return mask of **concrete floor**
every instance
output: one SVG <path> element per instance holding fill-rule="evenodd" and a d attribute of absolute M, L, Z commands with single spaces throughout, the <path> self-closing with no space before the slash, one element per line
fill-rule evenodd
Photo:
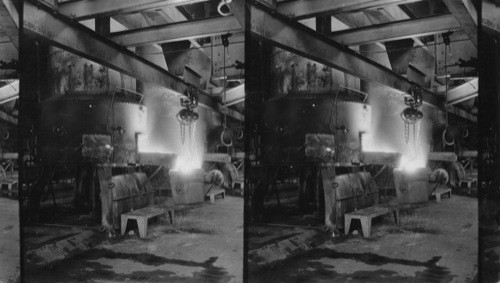
<path fill-rule="evenodd" d="M 19 218 L 19 204 L 17 200 L 0 197 L 0 277 L 0 282 L 8 283 L 9 282 L 20 282 L 19 278 L 20 276 L 20 245 Z"/>
<path fill-rule="evenodd" d="M 496 234 L 483 235 L 481 238 L 481 242 L 483 246 L 481 262 L 481 282 L 488 283 L 495 283 L 500 281 L 500 234 L 496 233 Z"/>
<path fill-rule="evenodd" d="M 242 282 L 243 272 L 243 198 L 226 196 L 226 199 L 217 199 L 215 204 L 206 203 L 189 207 L 176 212 L 176 226 L 171 226 L 164 218 L 149 226 L 147 238 L 142 239 L 137 237 L 132 231 L 127 235 L 108 239 L 72 257 L 46 265 L 42 267 L 27 266 L 24 278 L 25 282 L 184 282 Z"/>
<path fill-rule="evenodd" d="M 450 199 L 445 199 L 440 203 L 428 202 L 423 205 L 402 211 L 399 225 L 393 224 L 393 219 L 387 218 L 374 223 L 371 238 L 364 238 L 359 235 L 353 235 L 331 238 L 318 246 L 314 246 L 287 259 L 250 272 L 249 282 L 404 282 L 477 282 L 478 246 L 477 199 L 463 196 L 454 196 Z"/>
<path fill-rule="evenodd" d="M 500 201 L 495 201 L 489 200 L 487 201 L 483 201 L 479 209 L 479 219 L 481 250 L 480 252 L 481 282 L 489 283 L 500 282 Z"/>

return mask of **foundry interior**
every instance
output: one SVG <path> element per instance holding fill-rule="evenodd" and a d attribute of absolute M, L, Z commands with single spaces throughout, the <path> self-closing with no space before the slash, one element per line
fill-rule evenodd
<path fill-rule="evenodd" d="M 248 162 L 245 169 L 248 195 L 246 199 L 249 282 L 348 282 L 472 282 L 477 281 L 478 133 L 478 17 L 479 1 L 444 0 L 434 1 L 257 1 L 248 4 L 247 74 L 246 119 Z"/>
<path fill-rule="evenodd" d="M 19 221 L 18 186 L 18 177 L 19 173 L 17 144 L 18 140 L 19 90 L 19 74 L 18 70 L 19 64 L 18 58 L 19 48 L 18 26 L 19 22 L 18 6 L 19 2 L 13 1 L 1 1 L 0 6 L 0 231 L 2 231 L 0 242 L 0 282 L 19 282 L 20 274 L 20 244 Z"/>
<path fill-rule="evenodd" d="M 185 1 L 53 1 L 24 1 L 23 61 L 20 128 L 22 161 L 20 195 L 22 199 L 24 281 L 29 282 L 123 281 L 176 282 L 184 280 L 224 282 L 241 280 L 243 271 L 244 122 L 245 70 L 243 19 L 234 16 L 227 2 L 217 0 Z"/>

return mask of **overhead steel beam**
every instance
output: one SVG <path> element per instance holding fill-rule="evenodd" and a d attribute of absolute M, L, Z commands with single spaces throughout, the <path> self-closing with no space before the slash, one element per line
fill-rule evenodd
<path fill-rule="evenodd" d="M 4 31 L 0 31 L 0 44 L 10 43 L 10 38 L 4 33 L 2 32 Z"/>
<path fill-rule="evenodd" d="M 252 4 L 250 13 L 251 17 L 250 22 L 250 32 L 261 39 L 269 41 L 279 47 L 307 58 L 337 69 L 370 82 L 376 82 L 400 91 L 406 94 L 414 83 L 403 77 L 391 70 L 365 57 L 342 45 L 317 33 L 298 23 L 278 14 L 273 14 L 263 7 L 257 7 L 258 4 Z M 441 104 L 433 94 L 426 91 L 424 97 L 425 101 L 433 105 L 441 106 Z"/>
<path fill-rule="evenodd" d="M 277 5 L 277 12 L 286 16 L 296 19 L 302 19 L 315 17 L 321 15 L 329 14 L 332 15 L 359 11 L 370 8 L 382 7 L 387 5 L 406 4 L 420 1 L 422 0 L 338 0 L 334 1 L 330 0 L 297 0 L 299 1 L 288 2 Z"/>
<path fill-rule="evenodd" d="M 380 42 L 396 40 L 436 34 L 443 33 L 449 31 L 454 31 L 462 28 L 453 15 L 443 15 L 411 20 L 406 20 L 352 29 L 331 33 L 330 38 L 345 45 L 359 45 Z"/>
<path fill-rule="evenodd" d="M 24 31 L 27 35 L 41 39 L 80 56 L 118 71 L 140 80 L 162 86 L 181 94 L 187 89 L 187 86 L 182 80 L 165 70 L 135 54 L 127 49 L 100 35 L 74 22 L 42 5 L 38 7 L 28 2 L 24 2 Z"/>
<path fill-rule="evenodd" d="M 59 12 L 73 19 L 80 20 L 88 19 L 97 17 L 118 15 L 117 14 L 131 13 L 168 6 L 179 6 L 207 1 L 209 0 L 129 0 L 81 0 L 83 1 L 71 2 L 67 4 L 61 3 L 59 8 Z"/>
<path fill-rule="evenodd" d="M 500 14 L 500 7 L 497 7 L 495 4 L 488 1 L 482 1 L 482 15 L 481 19 L 483 30 L 493 34 L 497 37 L 500 33 L 500 17 L 497 16 Z"/>
<path fill-rule="evenodd" d="M 477 33 L 477 26 L 471 14 L 477 13 L 474 9 L 473 5 L 466 6 L 462 0 L 442 0 L 446 5 L 450 11 L 455 17 L 460 24 L 464 32 L 466 33 L 473 44 L 477 49 L 478 40 Z M 467 8 L 471 9 L 471 13 L 469 11 Z"/>
<path fill-rule="evenodd" d="M 2 105 L 6 103 L 10 102 L 14 100 L 19 99 L 19 95 L 16 95 L 4 100 L 0 100 L 0 105 Z"/>
<path fill-rule="evenodd" d="M 233 102 L 229 102 L 225 104 L 226 106 L 227 107 L 241 103 L 243 103 L 245 100 L 245 98 L 241 98 L 243 99 L 232 101 Z"/>
<path fill-rule="evenodd" d="M 449 102 L 448 105 L 453 105 L 461 103 L 477 97 L 478 96 L 478 92 L 476 92 L 471 94 L 470 94 L 467 96 L 460 99 L 459 99 L 452 101 Z"/>
<path fill-rule="evenodd" d="M 451 106 L 453 105 L 448 105 L 446 108 L 447 112 L 455 115 L 462 118 L 472 122 L 477 123 L 477 116 L 475 116 L 471 114 L 464 110 L 457 107 Z"/>
<path fill-rule="evenodd" d="M 256 37 L 269 42 L 283 49 L 347 73 L 369 82 L 376 82 L 402 92 L 407 93 L 411 87 L 415 84 L 406 78 L 379 64 L 330 39 L 324 37 L 304 26 L 279 14 L 274 13 L 261 5 L 254 3 L 250 5 L 250 30 L 251 34 Z M 425 103 L 439 108 L 444 109 L 443 104 L 435 95 L 428 90 L 424 88 L 423 98 Z M 466 115 L 466 119 L 471 118 Z"/>
<path fill-rule="evenodd" d="M 470 99 L 477 97 L 478 93 L 478 79 L 476 78 L 459 86 L 449 90 L 446 96 L 447 98 L 447 103 L 448 105 L 452 105 L 463 102 Z"/>
<path fill-rule="evenodd" d="M 230 89 L 226 91 L 225 104 L 226 106 L 230 106 L 244 101 L 245 97 L 245 84 L 242 84 L 238 86 Z M 223 93 L 220 94 L 223 95 Z M 224 97 L 223 100 L 224 102 Z"/>
<path fill-rule="evenodd" d="M 228 33 L 238 32 L 242 30 L 236 18 L 232 16 L 222 17 L 198 20 L 173 23 L 138 29 L 130 30 L 110 34 L 111 39 L 125 46 L 135 46 L 156 43 L 165 43 L 193 39 L 218 35 Z"/>
<path fill-rule="evenodd" d="M 389 19 L 398 21 L 412 19 L 398 6 L 388 6 L 384 8 L 385 13 L 386 12 Z M 417 63 L 419 66 L 422 63 L 426 64 L 428 62 L 426 59 L 429 59 L 433 62 L 434 62 L 435 55 L 433 51 L 429 50 L 429 48 L 417 37 L 413 37 L 411 38 L 415 41 L 416 45 L 420 46 L 420 50 L 424 50 L 426 54 L 422 54 L 427 58 L 423 60 L 423 61 Z M 431 72 L 433 73 L 434 69 L 432 68 Z"/>
<path fill-rule="evenodd" d="M 18 125 L 18 119 L 10 114 L 9 114 L 2 110 L 0 110 L 0 120 L 2 120 L 15 125 Z"/>
<path fill-rule="evenodd" d="M 165 18 L 169 20 L 169 22 L 181 22 L 189 20 L 186 16 L 179 11 L 176 7 L 172 6 L 167 6 L 160 9 L 163 14 L 164 12 Z M 206 56 L 206 57 L 212 59 L 209 55 L 196 40 L 191 39 L 190 41 L 193 46 L 194 47 L 199 48 L 198 50 L 199 52 L 203 52 Z"/>
<path fill-rule="evenodd" d="M 216 104 L 218 105 L 216 109 L 221 113 L 228 114 L 226 115 L 240 121 L 244 121 L 245 119 L 244 115 L 237 111 L 233 109 L 229 108 L 226 108 L 230 105 L 223 106 L 225 105 L 220 104 Z"/>
<path fill-rule="evenodd" d="M 186 16 L 181 13 L 178 8 L 172 7 L 165 7 L 160 10 L 164 15 L 165 19 L 169 20 L 173 22 L 186 21 Z M 209 60 L 218 60 L 223 57 L 217 56 L 212 56 L 209 51 L 212 50 L 207 46 L 203 46 L 199 44 L 196 40 L 191 40 L 192 48 L 196 46 L 196 49 L 192 49 L 192 53 L 196 56 L 196 53 L 201 53 L 207 57 L 203 58 L 202 56 L 198 57 L 202 60 L 208 59 Z M 206 69 L 197 67 L 197 69 L 193 60 L 193 64 L 188 65 L 201 74 L 203 73 L 205 78 L 207 78 L 207 82 L 212 85 L 217 86 L 221 86 L 221 81 L 214 79 L 211 75 L 217 75 L 215 70 L 213 74 L 211 74 L 210 69 Z M 244 51 L 240 44 L 240 46 L 235 46 L 232 50 L 233 54 L 236 50 L 237 55 L 242 53 L 237 53 Z M 232 3 L 244 3 L 245 0 L 233 0 Z M 236 37 L 231 36 L 229 39 L 230 44 Z M 240 28 L 245 26 L 244 20 L 242 25 L 240 21 Z M 240 20 L 237 15 L 238 22 Z M 230 10 L 234 13 L 233 9 Z M 221 66 L 223 62 L 220 62 Z M 233 55 L 233 60 L 235 58 Z"/>
<path fill-rule="evenodd" d="M 16 8 L 11 0 L 1 0 L 0 5 L 0 25 L 7 36 L 17 50 L 19 49 L 19 15 Z"/>
<path fill-rule="evenodd" d="M 75 22 L 43 5 L 37 7 L 29 2 L 24 2 L 24 33 L 28 36 L 42 40 L 63 49 L 139 80 L 166 88 L 176 95 L 183 96 L 189 85 L 179 78 L 162 68 L 152 63 L 114 42 Z M 214 99 L 203 93 L 199 97 L 200 105 L 217 110 L 219 110 L 217 103 Z"/>
<path fill-rule="evenodd" d="M 245 9 L 245 5 L 242 4 L 245 3 L 245 0 L 235 0 L 228 4 L 228 5 L 230 9 L 233 14 L 237 19 L 240 24 L 241 27 L 245 27 L 247 18 L 247 12 Z"/>
<path fill-rule="evenodd" d="M 478 16 L 479 16 L 477 11 L 475 7 L 473 1 L 475 0 L 462 0 L 462 1 L 464 5 L 468 11 L 474 22 L 477 27 L 478 24 Z"/>
<path fill-rule="evenodd" d="M 13 100 L 17 99 L 19 96 L 19 80 L 15 80 L 12 82 L 7 84 L 0 88 L 0 105 Z"/>
<path fill-rule="evenodd" d="M 412 52 L 416 52 L 415 56 L 421 59 L 411 62 L 409 66 L 415 67 L 426 75 L 425 82 L 425 86 L 428 87 L 433 84 L 431 80 L 434 76 L 434 52 L 432 52 L 420 41 L 418 37 L 411 37 L 415 43 L 415 47 Z M 360 16 L 365 17 L 374 25 L 383 24 L 390 22 L 409 20 L 412 19 L 398 6 L 386 6 L 382 9 L 378 9 L 375 13 L 365 13 L 362 15 L 361 13 L 355 14 Z M 338 22 L 343 24 L 348 28 L 356 24 L 353 20 L 355 19 L 356 15 L 352 14 L 350 15 L 342 15 L 342 17 L 338 19 Z M 390 58 L 394 53 L 390 52 L 388 54 Z M 383 46 L 382 42 L 375 44 Z M 381 17 L 374 16 L 379 13 Z M 409 52 L 412 50 L 402 51 L 403 52 Z M 383 48 L 387 49 L 388 45 Z M 345 27 L 341 29 L 347 29 Z"/>

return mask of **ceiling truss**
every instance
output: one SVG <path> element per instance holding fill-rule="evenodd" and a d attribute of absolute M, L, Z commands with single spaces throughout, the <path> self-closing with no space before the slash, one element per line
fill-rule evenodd
<path fill-rule="evenodd" d="M 28 2 L 24 2 L 24 9 L 25 13 L 24 24 L 24 30 L 27 35 L 47 42 L 68 51 L 142 81 L 163 87 L 176 95 L 183 96 L 185 92 L 190 86 L 181 79 L 162 68 L 141 57 L 115 42 L 88 29 L 43 5 L 37 7 L 33 4 Z M 200 105 L 220 111 L 220 104 L 213 98 L 201 92 L 200 98 Z M 235 111 L 230 111 L 229 115 L 238 120 L 242 120 L 243 116 L 239 113 Z"/>

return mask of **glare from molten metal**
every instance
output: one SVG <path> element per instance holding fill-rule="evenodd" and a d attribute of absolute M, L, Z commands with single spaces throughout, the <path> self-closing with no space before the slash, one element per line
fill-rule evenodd
<path fill-rule="evenodd" d="M 186 150 L 183 148 L 182 152 L 178 154 L 174 168 L 174 170 L 179 172 L 181 173 L 188 174 L 194 170 L 197 169 L 201 168 L 202 162 L 202 154 L 197 150 L 196 149 Z"/>
<path fill-rule="evenodd" d="M 412 155 L 404 154 L 401 159 L 400 165 L 397 167 L 409 173 L 414 172 L 418 169 L 421 168 L 425 168 L 426 166 L 426 162 L 422 155 Z"/>
<path fill-rule="evenodd" d="M 201 168 L 203 157 L 203 152 L 201 148 L 198 144 L 198 139 L 195 138 L 196 127 L 196 123 L 194 123 L 188 127 L 187 141 L 181 143 L 181 147 L 177 157 L 176 163 L 173 169 L 184 174 L 190 174 L 193 170 Z"/>
<path fill-rule="evenodd" d="M 426 153 L 424 154 L 420 140 L 415 140 L 412 145 L 414 146 L 408 145 L 405 151 L 402 156 L 399 168 L 409 173 L 415 172 L 417 169 L 426 167 L 428 154 Z"/>
<path fill-rule="evenodd" d="M 426 165 L 426 159 L 421 148 L 420 144 L 412 146 L 408 146 L 405 152 L 403 153 L 399 163 L 398 168 L 410 173 L 415 171 L 420 168 L 424 168 Z M 377 152 L 394 153 L 399 151 L 394 149 L 389 146 L 378 143 L 375 143 L 372 135 L 368 133 L 364 133 L 361 135 L 362 141 L 361 140 L 362 148 L 363 152 Z"/>
<path fill-rule="evenodd" d="M 193 140 L 181 146 L 181 147 L 178 153 L 173 153 L 172 151 L 165 148 L 161 146 L 151 144 L 147 136 L 143 135 L 138 135 L 138 148 L 139 152 L 146 153 L 174 154 L 177 156 L 175 163 L 174 170 L 184 174 L 187 174 L 193 171 L 193 170 L 201 168 L 203 155 L 202 150 L 197 146 L 196 141 Z"/>

